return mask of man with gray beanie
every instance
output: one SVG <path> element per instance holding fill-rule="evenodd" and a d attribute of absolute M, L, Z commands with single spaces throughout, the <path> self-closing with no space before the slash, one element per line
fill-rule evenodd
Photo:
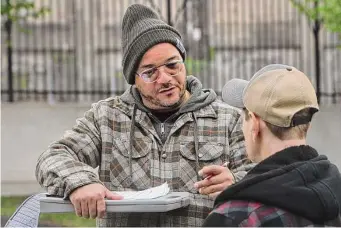
<path fill-rule="evenodd" d="M 341 226 L 341 176 L 338 169 L 325 155 L 321 155 L 313 148 L 306 143 L 306 136 L 313 116 L 319 109 L 315 90 L 305 74 L 293 67 L 280 64 L 271 64 L 261 69 L 248 81 L 237 79 L 233 79 L 226 84 L 223 89 L 223 100 L 229 104 L 244 109 L 243 129 L 248 157 L 258 163 L 242 180 L 223 191 L 216 199 L 215 208 L 205 221 L 203 226 L 212 227 L 289 227 L 312 226 Z"/>
<path fill-rule="evenodd" d="M 94 103 L 92 107 L 62 139 L 53 143 L 40 157 L 36 169 L 36 177 L 40 184 L 47 189 L 48 193 L 70 199 L 78 216 L 96 218 L 98 226 L 200 226 L 212 208 L 215 196 L 233 183 L 240 180 L 253 165 L 246 158 L 243 134 L 241 128 L 240 111 L 217 100 L 214 90 L 203 89 L 199 80 L 192 76 L 186 76 L 186 69 L 184 63 L 186 52 L 179 32 L 161 20 L 153 10 L 140 4 L 134 4 L 127 9 L 122 24 L 123 73 L 127 81 L 131 86 L 124 94 Z M 190 192 L 190 203 L 187 207 L 163 213 L 105 213 L 105 198 L 117 200 L 123 198 L 112 192 L 130 190 L 142 190 L 159 185 L 167 182 L 171 192 Z M 226 167 L 220 166 L 226 162 Z"/>

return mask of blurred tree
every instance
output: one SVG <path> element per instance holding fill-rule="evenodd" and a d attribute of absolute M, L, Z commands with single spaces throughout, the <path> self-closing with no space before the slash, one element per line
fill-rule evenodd
<path fill-rule="evenodd" d="M 341 38 L 341 0 L 290 0 L 293 4 L 298 10 L 306 15 L 309 19 L 314 21 L 318 21 L 326 27 L 329 31 L 337 33 Z"/>
<path fill-rule="evenodd" d="M 50 11 L 50 9 L 46 7 L 42 7 L 38 8 L 35 7 L 34 1 L 30 0 L 1 0 L 1 16 L 5 16 L 7 20 L 11 20 L 12 22 L 16 22 L 24 19 L 33 18 L 37 18 L 44 15 Z"/>

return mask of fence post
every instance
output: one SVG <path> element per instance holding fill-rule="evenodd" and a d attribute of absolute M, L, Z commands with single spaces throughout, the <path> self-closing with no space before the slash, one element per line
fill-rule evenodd
<path fill-rule="evenodd" d="M 320 27 L 321 23 L 319 18 L 318 17 L 318 0 L 315 0 L 314 3 L 314 7 L 316 11 L 317 16 L 315 20 L 314 21 L 313 32 L 314 36 L 315 54 L 315 59 L 316 87 L 316 92 L 318 103 L 320 103 L 321 90 L 320 85 L 320 77 L 321 73 L 320 62 L 320 44 L 319 39 Z"/>
<path fill-rule="evenodd" d="M 12 22 L 11 18 L 8 17 L 6 20 L 5 25 L 7 36 L 6 40 L 7 48 L 7 53 L 8 71 L 8 100 L 9 102 L 13 102 L 14 101 L 13 96 L 13 76 L 12 57 L 13 52 L 12 47 L 12 37 L 11 39 L 12 31 Z M 10 0 L 7 0 L 6 3 L 9 7 L 10 5 Z"/>
<path fill-rule="evenodd" d="M 167 21 L 170 26 L 172 26 L 171 13 L 171 0 L 167 0 Z"/>

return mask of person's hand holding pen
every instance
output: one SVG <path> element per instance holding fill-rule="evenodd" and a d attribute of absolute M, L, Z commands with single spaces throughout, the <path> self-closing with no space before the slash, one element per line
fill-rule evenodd
<path fill-rule="evenodd" d="M 219 166 L 220 165 L 209 165 L 204 167 L 199 171 L 199 175 L 203 177 L 204 179 L 195 183 L 193 187 L 197 188 L 200 194 L 208 195 L 212 198 L 214 198 L 222 192 L 222 191 L 235 182 L 233 174 L 231 172 L 228 167 L 229 163 L 225 161 L 225 163 Z"/>

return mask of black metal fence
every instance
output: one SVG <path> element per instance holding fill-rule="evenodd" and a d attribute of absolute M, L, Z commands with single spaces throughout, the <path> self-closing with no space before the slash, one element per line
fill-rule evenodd
<path fill-rule="evenodd" d="M 337 48 L 341 41 L 335 34 L 328 33 L 314 22 L 310 22 L 293 7 L 289 0 L 144 0 L 137 1 L 127 0 L 35 0 L 36 7 L 45 6 L 52 11 L 40 18 L 2 24 L 1 73 L 1 87 L 2 101 L 22 101 L 73 102 L 94 101 L 122 93 L 128 86 L 121 73 L 121 22 L 125 9 L 132 3 L 141 3 L 152 7 L 162 15 L 163 19 L 180 30 L 183 36 L 188 54 L 186 64 L 188 73 L 197 76 L 206 87 L 214 88 L 219 94 L 225 82 L 234 77 L 249 79 L 253 73 L 263 66 L 272 63 L 283 63 L 295 66 L 308 74 L 316 88 L 322 103 L 341 103 L 341 50 Z"/>

